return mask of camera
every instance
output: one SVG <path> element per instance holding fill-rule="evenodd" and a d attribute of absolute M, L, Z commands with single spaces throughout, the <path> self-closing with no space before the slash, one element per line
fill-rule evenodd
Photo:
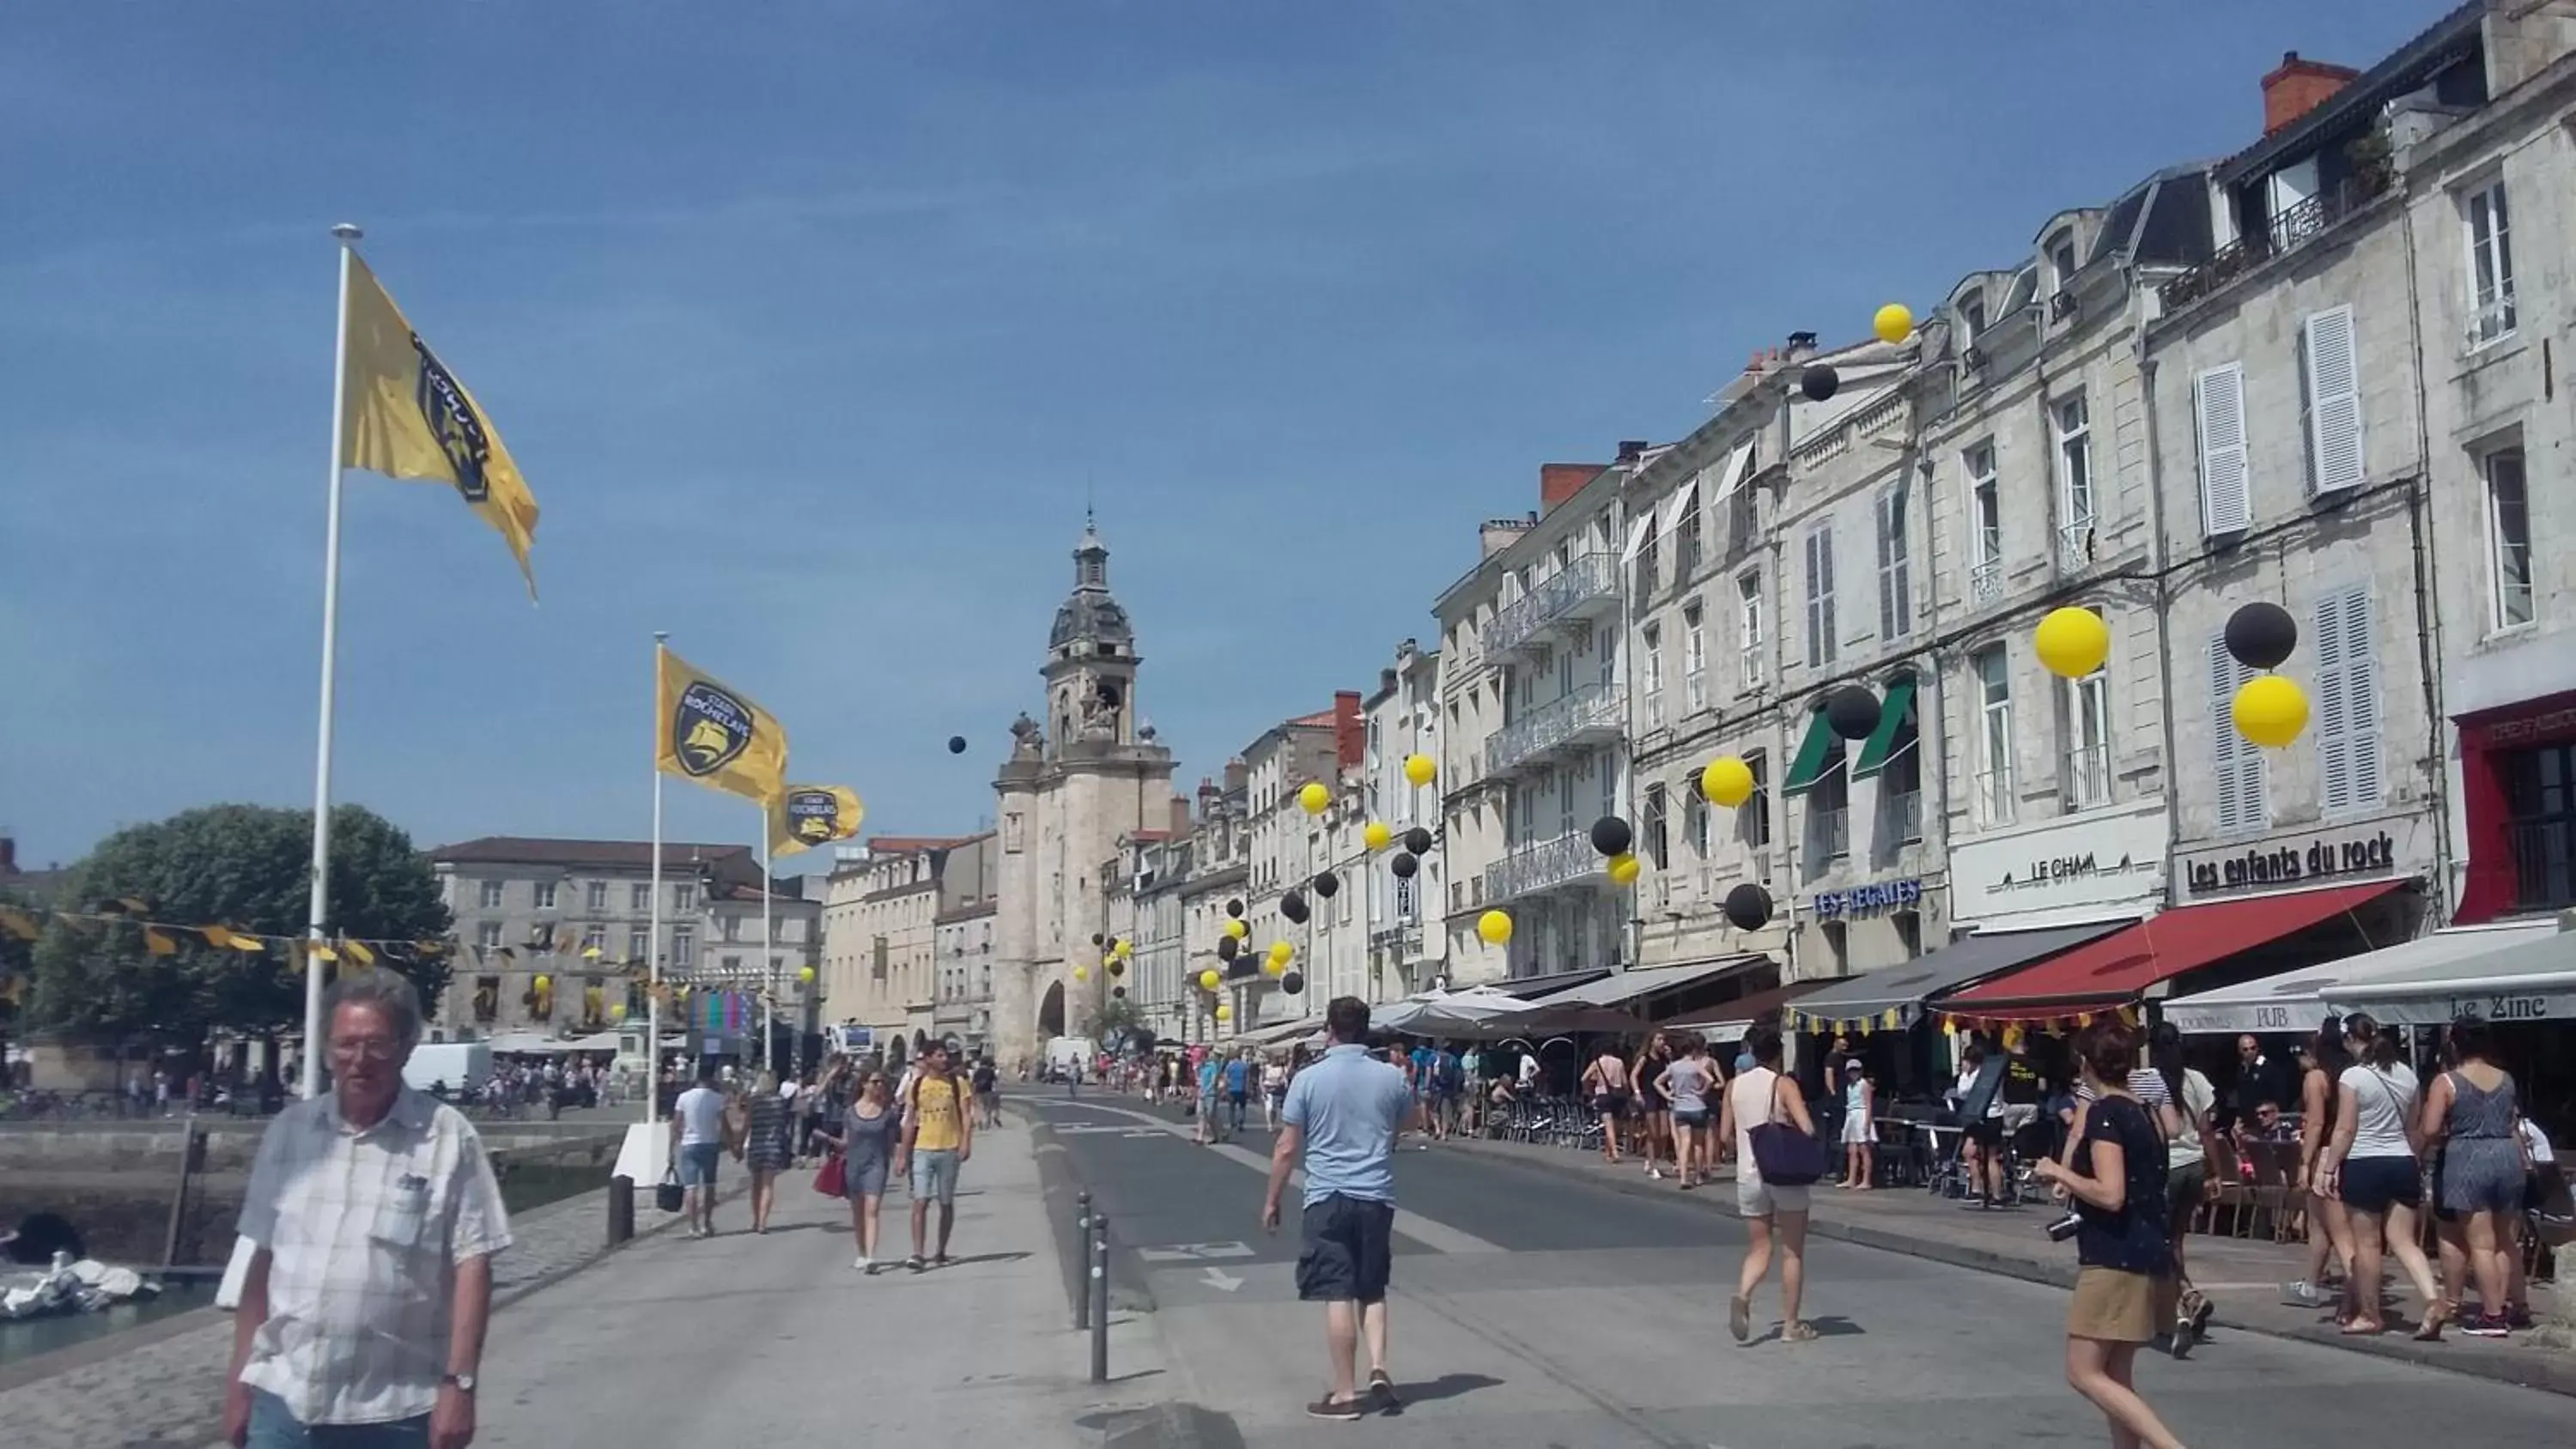
<path fill-rule="evenodd" d="M 2075 1236 L 2083 1225 L 2080 1213 L 2070 1210 L 2060 1218 L 2048 1224 L 2044 1230 L 2050 1241 L 2062 1243 Z"/>

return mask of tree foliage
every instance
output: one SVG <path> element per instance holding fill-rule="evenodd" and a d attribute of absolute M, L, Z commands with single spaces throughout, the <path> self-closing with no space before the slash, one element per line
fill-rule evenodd
<path fill-rule="evenodd" d="M 1092 1040 L 1108 1048 L 1116 1040 L 1130 1044 L 1152 1041 L 1153 1034 L 1134 1002 L 1127 998 L 1112 998 L 1101 1002 L 1093 1013 L 1086 1034 Z"/>
<path fill-rule="evenodd" d="M 56 920 L 35 947 L 27 1018 L 38 1029 L 117 1035 L 149 1034 L 180 1044 L 199 1044 L 215 1026 L 259 1033 L 301 1024 L 304 997 L 300 961 L 280 949 L 250 953 L 214 947 L 197 933 L 174 934 L 175 954 L 150 955 L 140 925 L 129 921 L 69 923 Z M 68 911 L 99 911 L 121 897 L 141 900 L 151 921 L 180 926 L 218 925 L 270 936 L 301 936 L 308 920 L 312 812 L 220 804 L 116 832 L 74 867 L 58 905 Z M 343 804 L 333 811 L 329 898 L 332 934 L 364 939 L 423 941 L 445 937 L 451 921 L 427 858 L 402 831 L 363 807 Z M 379 961 L 411 979 L 430 1008 L 450 974 L 444 955 L 397 949 L 380 953 Z"/>

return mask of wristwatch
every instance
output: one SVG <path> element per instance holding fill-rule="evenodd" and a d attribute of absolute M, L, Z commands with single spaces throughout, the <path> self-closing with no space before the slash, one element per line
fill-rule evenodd
<path fill-rule="evenodd" d="M 453 1386 L 467 1394 L 472 1394 L 476 1388 L 476 1375 L 469 1373 L 450 1373 L 442 1376 L 440 1382 L 442 1386 Z"/>

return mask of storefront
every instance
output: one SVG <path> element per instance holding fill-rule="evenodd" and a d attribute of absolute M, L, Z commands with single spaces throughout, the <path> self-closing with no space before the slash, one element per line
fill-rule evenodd
<path fill-rule="evenodd" d="M 2144 916 L 2165 904 L 2169 814 L 2162 798 L 2132 805 L 1983 834 L 1953 846 L 1950 855 L 1950 899 L 1953 928 L 2007 929 Z"/>
<path fill-rule="evenodd" d="M 2576 1127 L 2576 983 L 2576 912 L 2496 950 L 2432 962 L 2328 988 L 2323 999 L 2338 1012 L 2364 1012 L 2386 1025 L 2414 1029 L 2419 1065 L 2429 1068 L 2440 1028 L 2462 1017 L 2476 1017 L 2493 1024 L 2498 1062 L 2516 1078 L 2519 1107 L 2562 1143 Z"/>
<path fill-rule="evenodd" d="M 2161 1006 L 2161 1016 L 2186 1035 L 2303 1035 L 2314 1031 L 2334 1008 L 2327 1004 L 2330 995 L 2364 991 L 2377 983 L 2459 963 L 2474 964 L 2498 951 L 2554 934 L 2555 923 L 2541 921 L 2445 929 L 2377 951 L 2168 1000 Z"/>
<path fill-rule="evenodd" d="M 2459 717 L 2461 850 L 2466 862 L 2455 920 L 2467 924 L 2513 914 L 2557 910 L 2576 904 L 2576 690 Z"/>

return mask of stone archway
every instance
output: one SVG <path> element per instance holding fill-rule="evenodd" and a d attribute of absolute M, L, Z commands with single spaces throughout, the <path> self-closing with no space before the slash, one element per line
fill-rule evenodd
<path fill-rule="evenodd" d="M 1037 1018 L 1037 1033 L 1041 1050 L 1047 1041 L 1065 1034 L 1065 991 L 1062 981 L 1049 983 L 1042 999 Z"/>

